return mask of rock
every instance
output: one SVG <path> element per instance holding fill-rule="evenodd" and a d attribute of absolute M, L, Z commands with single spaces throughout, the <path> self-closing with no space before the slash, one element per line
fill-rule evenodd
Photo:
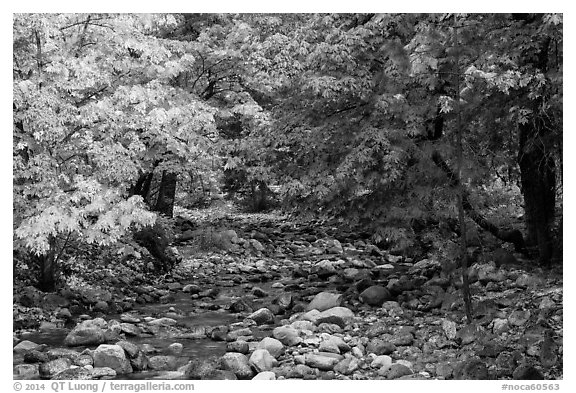
<path fill-rule="evenodd" d="M 237 329 L 229 332 L 226 336 L 226 341 L 234 341 L 241 337 L 251 336 L 252 332 L 250 328 L 240 328 L 242 329 Z"/>
<path fill-rule="evenodd" d="M 14 379 L 23 380 L 40 379 L 40 373 L 38 364 L 20 364 L 13 367 L 13 375 Z"/>
<path fill-rule="evenodd" d="M 334 262 L 327 260 L 322 260 L 320 261 L 314 265 L 311 271 L 313 274 L 317 274 L 320 279 L 325 279 L 336 274 L 337 272 Z"/>
<path fill-rule="evenodd" d="M 483 331 L 483 327 L 478 324 L 472 323 L 464 326 L 458 331 L 456 337 L 457 341 L 460 341 L 461 345 L 467 345 L 475 341 Z"/>
<path fill-rule="evenodd" d="M 373 285 L 364 290 L 359 296 L 360 301 L 369 305 L 374 306 L 380 306 L 386 301 L 390 300 L 392 296 L 391 295 L 387 288 L 377 285 Z"/>
<path fill-rule="evenodd" d="M 58 310 L 56 314 L 57 318 L 68 320 L 72 318 L 72 315 L 69 309 L 67 308 L 62 308 Z"/>
<path fill-rule="evenodd" d="M 55 359 L 45 363 L 41 364 L 39 368 L 39 372 L 42 378 L 49 379 L 61 372 L 71 367 L 72 363 L 71 359 L 63 358 L 58 358 L 60 359 Z"/>
<path fill-rule="evenodd" d="M 131 323 L 122 323 L 121 322 L 120 327 L 121 332 L 129 336 L 139 336 L 142 332 L 142 330 L 137 326 Z"/>
<path fill-rule="evenodd" d="M 340 350 L 336 344 L 332 341 L 328 340 L 325 340 L 320 342 L 319 349 L 320 351 L 333 353 L 340 354 Z"/>
<path fill-rule="evenodd" d="M 84 320 L 75 327 L 84 328 L 93 327 L 97 327 L 103 330 L 107 329 L 108 327 L 108 323 L 103 318 L 99 317 L 97 318 Z"/>
<path fill-rule="evenodd" d="M 336 364 L 336 365 L 333 369 L 334 371 L 344 375 L 350 375 L 355 371 L 359 369 L 359 361 L 355 358 L 345 358 Z"/>
<path fill-rule="evenodd" d="M 454 378 L 458 380 L 485 380 L 489 379 L 488 369 L 485 363 L 479 359 L 473 358 L 464 361 L 458 364 L 454 371 Z"/>
<path fill-rule="evenodd" d="M 398 363 L 394 363 L 388 367 L 384 367 L 379 370 L 378 374 L 383 376 L 389 379 L 396 379 L 400 378 L 404 376 L 413 374 L 413 371 L 405 365 Z"/>
<path fill-rule="evenodd" d="M 298 336 L 298 331 L 292 327 L 286 326 L 275 327 L 272 333 L 273 337 L 280 341 L 283 345 L 290 346 L 296 346 L 302 342 L 302 338 Z"/>
<path fill-rule="evenodd" d="M 286 376 L 288 378 L 306 379 L 310 379 L 311 377 L 315 377 L 317 370 L 303 364 L 296 364 L 293 368 L 289 370 Z"/>
<path fill-rule="evenodd" d="M 51 378 L 53 380 L 90 380 L 95 379 L 91 371 L 81 367 L 77 368 L 72 368 L 64 370 L 58 373 Z"/>
<path fill-rule="evenodd" d="M 215 365 L 212 362 L 204 360 L 194 359 L 181 369 L 183 371 L 185 378 L 195 380 L 203 380 L 210 379 L 209 377 L 212 373 L 216 371 Z"/>
<path fill-rule="evenodd" d="M 261 298 L 267 297 L 269 294 L 265 291 L 262 289 L 258 287 L 254 287 L 251 291 L 254 296 Z"/>
<path fill-rule="evenodd" d="M 364 347 L 362 346 L 356 346 L 351 349 L 351 353 L 354 357 L 358 358 L 362 358 L 364 355 Z"/>
<path fill-rule="evenodd" d="M 248 358 L 243 354 L 235 352 L 230 352 L 223 355 L 220 360 L 220 366 L 222 369 L 232 371 L 238 379 L 248 379 L 252 378 L 253 374 Z"/>
<path fill-rule="evenodd" d="M 395 335 L 391 337 L 390 342 L 396 346 L 410 346 L 413 344 L 414 340 L 412 333 L 402 333 L 404 334 Z"/>
<path fill-rule="evenodd" d="M 359 274 L 360 272 L 360 270 L 355 268 L 347 268 L 342 271 L 342 276 L 346 281 L 351 282 L 355 280 Z"/>
<path fill-rule="evenodd" d="M 509 321 L 510 325 L 517 326 L 523 326 L 530 318 L 531 314 L 530 310 L 517 310 L 512 312 L 508 318 L 508 323 Z"/>
<path fill-rule="evenodd" d="M 295 329 L 300 332 L 307 331 L 311 332 L 315 332 L 317 328 L 316 327 L 312 321 L 308 320 L 299 320 L 301 319 L 294 321 L 288 326 Z M 314 314 L 314 319 L 317 315 L 321 314 L 316 310 L 313 310 L 308 313 L 305 314 Z"/>
<path fill-rule="evenodd" d="M 81 354 L 75 359 L 74 364 L 80 367 L 83 367 L 88 366 L 93 367 L 93 359 L 91 355 L 87 354 Z"/>
<path fill-rule="evenodd" d="M 96 303 L 94 306 L 94 310 L 99 311 L 104 313 L 108 311 L 109 306 L 107 302 L 100 300 L 96 302 Z"/>
<path fill-rule="evenodd" d="M 210 380 L 239 380 L 236 376 L 233 371 L 227 370 L 213 370 L 207 374 L 203 379 Z M 175 378 L 178 379 L 182 379 L 180 378 Z"/>
<path fill-rule="evenodd" d="M 236 352 L 240 353 L 245 354 L 245 355 L 249 353 L 249 343 L 243 340 L 236 340 L 238 341 L 228 342 L 226 346 L 226 351 L 229 352 Z"/>
<path fill-rule="evenodd" d="M 211 331 L 209 332 L 209 336 L 212 340 L 217 341 L 226 341 L 226 338 L 228 334 L 228 326 L 224 325 L 220 325 L 220 326 L 213 327 Z"/>
<path fill-rule="evenodd" d="M 265 250 L 265 248 L 258 240 L 254 239 L 250 239 L 249 242 L 250 246 L 256 250 L 257 251 L 261 252 Z"/>
<path fill-rule="evenodd" d="M 321 336 L 323 341 L 320 344 L 319 350 L 328 352 L 337 353 L 344 353 L 350 351 L 350 346 L 340 337 L 332 335 L 326 333 L 322 333 Z M 326 350 L 322 348 L 330 348 L 333 350 Z"/>
<path fill-rule="evenodd" d="M 40 345 L 33 342 L 32 341 L 24 340 L 19 343 L 15 346 L 13 348 L 13 352 L 17 354 L 23 354 L 23 353 L 39 349 L 41 347 Z"/>
<path fill-rule="evenodd" d="M 274 338 L 269 337 L 265 337 L 257 344 L 257 349 L 266 349 L 274 358 L 278 359 L 284 352 L 284 346 L 281 341 Z"/>
<path fill-rule="evenodd" d="M 492 254 L 492 258 L 495 264 L 499 268 L 505 265 L 517 265 L 519 264 L 517 260 L 512 253 L 502 248 L 497 248 L 499 249 L 494 250 Z"/>
<path fill-rule="evenodd" d="M 233 244 L 238 243 L 239 239 L 238 235 L 237 235 L 236 231 L 232 230 L 233 229 L 229 229 L 221 232 L 220 233 L 223 242 L 227 244 L 227 243 L 231 243 Z"/>
<path fill-rule="evenodd" d="M 127 341 L 122 340 L 115 343 L 117 345 L 121 347 L 126 353 L 130 359 L 137 357 L 138 354 L 142 352 L 140 348 L 135 344 Z"/>
<path fill-rule="evenodd" d="M 270 371 L 264 371 L 257 374 L 257 375 L 252 378 L 252 380 L 276 380 L 276 375 L 274 372 Z"/>
<path fill-rule="evenodd" d="M 457 330 L 456 323 L 447 319 L 443 319 L 442 322 L 442 331 L 443 329 L 445 335 L 449 340 L 453 340 L 456 338 Z"/>
<path fill-rule="evenodd" d="M 545 379 L 542 373 L 537 369 L 533 366 L 525 363 L 523 363 L 516 368 L 513 372 L 512 376 L 514 380 L 541 380 Z"/>
<path fill-rule="evenodd" d="M 172 326 L 176 325 L 177 321 L 175 319 L 164 317 L 160 318 L 159 318 L 148 321 L 147 324 L 151 326 L 160 326 L 165 327 Z"/>
<path fill-rule="evenodd" d="M 330 254 L 341 254 L 344 252 L 341 244 L 338 240 L 334 239 L 331 239 L 327 241 L 326 246 L 326 252 Z"/>
<path fill-rule="evenodd" d="M 451 363 L 449 362 L 442 362 L 437 364 L 435 370 L 436 376 L 441 378 L 448 379 L 452 377 L 454 369 Z"/>
<path fill-rule="evenodd" d="M 133 370 L 131 365 L 122 347 L 118 345 L 111 345 L 103 344 L 97 347 L 93 355 L 95 367 L 109 367 L 115 370 L 119 374 L 124 374 L 131 373 Z"/>
<path fill-rule="evenodd" d="M 381 356 L 376 356 L 372 362 L 371 361 L 370 367 L 379 369 L 383 367 L 389 368 L 392 364 L 392 359 L 390 356 L 386 355 L 379 355 Z"/>
<path fill-rule="evenodd" d="M 173 343 L 168 346 L 168 351 L 173 355 L 178 355 L 182 353 L 184 346 L 183 348 L 183 344 L 179 343 Z"/>
<path fill-rule="evenodd" d="M 245 300 L 241 299 L 236 299 L 231 303 L 229 307 L 229 311 L 232 313 L 250 312 L 254 312 L 252 308 Z"/>
<path fill-rule="evenodd" d="M 42 363 L 46 362 L 50 360 L 47 354 L 48 353 L 38 351 L 36 350 L 30 350 L 32 351 L 25 352 L 24 355 L 24 361 L 27 363 Z"/>
<path fill-rule="evenodd" d="M 365 332 L 365 336 L 369 338 L 373 338 L 381 335 L 390 331 L 390 329 L 387 323 L 383 322 L 376 322 L 368 328 Z"/>
<path fill-rule="evenodd" d="M 182 288 L 182 284 L 178 282 L 170 282 L 172 283 L 167 283 L 167 286 L 169 290 L 174 291 L 180 290 Z"/>
<path fill-rule="evenodd" d="M 280 295 L 275 299 L 275 303 L 283 310 L 287 310 L 291 308 L 293 304 L 293 298 L 291 294 L 289 293 L 284 293 Z"/>
<path fill-rule="evenodd" d="M 439 261 L 431 259 L 424 259 L 419 261 L 413 265 L 407 270 L 410 275 L 414 275 L 418 274 L 431 278 L 434 274 L 438 272 L 442 269 L 442 265 Z"/>
<path fill-rule="evenodd" d="M 65 348 L 51 348 L 53 349 L 49 349 L 46 353 L 50 361 L 51 360 L 52 360 L 60 358 L 66 358 L 72 361 L 73 362 L 75 362 L 79 356 L 78 352 L 74 350 Z"/>
<path fill-rule="evenodd" d="M 536 288 L 541 286 L 545 284 L 545 280 L 541 277 L 536 276 L 529 274 L 520 274 L 522 275 L 518 276 L 515 282 L 516 286 L 522 288 Z"/>
<path fill-rule="evenodd" d="M 302 319 L 308 320 L 312 322 L 316 325 L 323 323 L 334 323 L 344 329 L 346 322 L 354 317 L 354 313 L 350 309 L 343 307 L 334 307 L 327 310 L 320 312 L 313 310 L 301 316 Z"/>
<path fill-rule="evenodd" d="M 258 326 L 259 325 L 268 324 L 272 324 L 274 321 L 274 314 L 267 308 L 261 308 L 249 315 L 248 318 L 254 320 Z"/>
<path fill-rule="evenodd" d="M 120 315 L 120 321 L 125 323 L 132 324 L 136 324 L 141 322 L 141 319 L 134 315 L 128 313 L 124 313 Z"/>
<path fill-rule="evenodd" d="M 256 349 L 252 354 L 249 359 L 250 364 L 258 373 L 264 371 L 269 371 L 278 364 L 276 360 L 266 349 Z"/>
<path fill-rule="evenodd" d="M 85 327 L 81 326 L 76 326 L 73 330 L 69 332 L 64 341 L 64 344 L 68 346 L 85 346 L 98 345 L 106 342 L 105 333 L 103 329 L 97 326 L 89 326 Z"/>
<path fill-rule="evenodd" d="M 333 370 L 335 366 L 339 361 L 339 359 L 334 357 L 324 356 L 317 354 L 309 353 L 305 355 L 305 365 L 325 371 L 329 370 Z"/>
<path fill-rule="evenodd" d="M 372 338 L 368 343 L 366 350 L 369 353 L 373 353 L 376 355 L 388 355 L 392 353 L 396 350 L 396 346 L 390 342 L 383 340 L 379 338 Z"/>
<path fill-rule="evenodd" d="M 318 326 L 318 331 L 327 333 L 331 334 L 338 333 L 342 333 L 343 331 L 342 327 L 332 323 L 327 323 L 323 322 L 325 323 L 320 323 Z"/>
<path fill-rule="evenodd" d="M 307 310 L 314 310 L 323 311 L 335 307 L 340 306 L 342 302 L 342 296 L 343 295 L 329 292 L 319 292 L 313 299 L 307 307 Z"/>
<path fill-rule="evenodd" d="M 503 333 L 508 331 L 510 328 L 508 321 L 508 319 L 498 318 L 497 318 L 493 320 L 493 326 L 492 330 L 494 334 L 499 335 Z"/>
<path fill-rule="evenodd" d="M 202 290 L 202 289 L 199 285 L 193 284 L 189 284 L 185 286 L 184 286 L 182 290 L 183 292 L 192 294 L 192 295 L 200 293 Z"/>
<path fill-rule="evenodd" d="M 116 371 L 109 367 L 94 367 L 91 372 L 92 376 L 94 379 L 107 378 L 112 378 L 117 376 L 117 375 Z"/>
<path fill-rule="evenodd" d="M 176 368 L 177 358 L 174 356 L 156 355 L 158 356 L 153 356 L 148 359 L 148 367 L 152 370 L 175 370 Z"/>

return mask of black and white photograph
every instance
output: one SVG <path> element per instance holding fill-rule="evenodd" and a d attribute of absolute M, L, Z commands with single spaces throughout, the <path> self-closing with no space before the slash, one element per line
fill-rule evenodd
<path fill-rule="evenodd" d="M 57 13 L 12 13 L 12 237 L 13 391 L 206 391 L 198 381 L 225 380 L 230 389 L 276 389 L 282 382 L 242 385 L 236 380 L 377 381 L 411 381 L 499 381 L 487 391 L 560 390 L 564 377 L 563 236 L 563 13 L 467 13 L 367 12 Z"/>

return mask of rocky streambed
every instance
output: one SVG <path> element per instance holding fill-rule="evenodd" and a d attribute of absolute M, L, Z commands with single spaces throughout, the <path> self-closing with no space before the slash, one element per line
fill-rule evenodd
<path fill-rule="evenodd" d="M 258 230 L 248 231 L 241 236 L 228 229 L 229 246 L 226 252 L 191 255 L 184 242 L 177 248 L 184 261 L 161 286 L 142 286 L 126 292 L 128 298 L 138 301 L 118 300 L 119 308 L 100 304 L 100 318 L 88 313 L 71 319 L 69 329 L 47 325 L 39 331 L 24 331 L 14 337 L 14 377 L 18 379 L 287 379 L 493 379 L 562 378 L 562 276 L 541 277 L 543 272 L 529 272 L 515 267 L 498 269 L 490 262 L 473 267 L 470 272 L 475 312 L 473 324 L 466 323 L 457 276 L 445 275 L 440 262 L 429 258 L 416 261 L 392 255 L 362 240 L 337 239 L 324 233 L 298 232 L 294 229 L 259 225 Z"/>

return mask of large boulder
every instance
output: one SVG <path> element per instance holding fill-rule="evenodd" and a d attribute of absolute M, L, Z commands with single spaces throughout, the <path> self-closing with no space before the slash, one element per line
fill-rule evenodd
<path fill-rule="evenodd" d="M 294 328 L 289 326 L 280 326 L 273 329 L 272 333 L 273 337 L 278 340 L 284 345 L 289 346 L 294 346 L 300 344 L 303 338 L 299 337 L 298 331 Z"/>
<path fill-rule="evenodd" d="M 341 358 L 311 353 L 305 354 L 305 365 L 325 371 L 333 370 L 335 366 L 338 362 L 344 358 Z"/>
<path fill-rule="evenodd" d="M 259 325 L 268 324 L 272 324 L 274 321 L 274 315 L 270 309 L 266 308 L 260 308 L 248 316 L 248 318 L 254 320 L 258 326 Z"/>
<path fill-rule="evenodd" d="M 253 377 L 253 372 L 250 366 L 248 358 L 243 354 L 236 352 L 229 352 L 221 357 L 220 361 L 220 365 L 223 370 L 228 370 L 233 372 L 238 379 L 249 379 Z"/>
<path fill-rule="evenodd" d="M 94 364 L 95 367 L 109 367 L 116 371 L 119 374 L 127 374 L 133 372 L 130 362 L 126 356 L 124 349 L 118 345 L 110 345 L 102 344 L 93 352 Z"/>
<path fill-rule="evenodd" d="M 188 364 L 180 369 L 183 373 L 185 378 L 192 380 L 208 380 L 212 379 L 213 374 L 217 371 L 214 363 L 210 361 L 201 360 L 197 359 L 192 359 Z"/>
<path fill-rule="evenodd" d="M 359 296 L 360 301 L 366 304 L 373 306 L 380 306 L 386 301 L 390 300 L 392 297 L 388 289 L 384 287 L 377 285 L 373 285 L 364 290 Z"/>
<path fill-rule="evenodd" d="M 64 341 L 64 344 L 68 346 L 84 346 L 97 345 L 105 343 L 106 341 L 105 331 L 99 327 L 95 326 L 81 326 L 79 325 L 69 332 Z"/>
<path fill-rule="evenodd" d="M 278 364 L 277 360 L 265 349 L 256 349 L 249 358 L 249 362 L 252 367 L 259 373 L 263 371 L 269 371 Z"/>
<path fill-rule="evenodd" d="M 25 353 L 30 351 L 37 350 L 41 347 L 40 345 L 33 342 L 32 341 L 24 340 L 19 343 L 13 348 L 13 352 L 19 354 Z"/>
<path fill-rule="evenodd" d="M 280 355 L 284 354 L 284 345 L 278 340 L 274 338 L 270 337 L 265 337 L 257 344 L 257 349 L 266 349 L 274 358 L 278 359 Z"/>
<path fill-rule="evenodd" d="M 274 372 L 270 371 L 264 371 L 257 374 L 257 375 L 252 378 L 252 380 L 275 380 L 276 378 L 276 376 Z"/>
<path fill-rule="evenodd" d="M 148 367 L 152 370 L 174 370 L 176 367 L 177 359 L 175 356 L 165 355 L 156 355 L 158 356 L 153 356 L 148 359 Z"/>
<path fill-rule="evenodd" d="M 40 365 L 39 370 L 41 376 L 46 379 L 50 379 L 59 373 L 70 368 L 72 364 L 71 360 L 67 358 L 58 358 L 60 359 L 55 359 Z"/>
<path fill-rule="evenodd" d="M 342 328 L 346 325 L 346 322 L 354 318 L 354 313 L 349 309 L 345 307 L 332 307 L 332 308 L 319 312 L 316 310 L 312 310 L 302 315 L 300 318 L 304 320 L 310 321 L 316 325 L 320 325 L 322 323 L 336 324 Z"/>
<path fill-rule="evenodd" d="M 307 306 L 307 310 L 311 310 L 316 309 L 314 310 L 323 311 L 335 307 L 342 305 L 342 296 L 343 295 L 329 292 L 319 292 Z"/>

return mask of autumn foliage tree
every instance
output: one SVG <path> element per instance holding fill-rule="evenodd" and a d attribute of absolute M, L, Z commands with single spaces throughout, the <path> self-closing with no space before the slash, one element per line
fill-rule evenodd
<path fill-rule="evenodd" d="M 419 242 L 441 249 L 447 238 L 441 234 L 422 240 L 421 227 L 437 226 L 458 232 L 454 203 L 454 184 L 464 186 L 463 206 L 471 221 L 524 252 L 538 255 L 543 262 L 550 261 L 557 206 L 561 201 L 562 69 L 562 16 L 533 14 L 458 14 L 458 39 L 454 41 L 454 16 L 442 14 L 141 14 L 18 14 L 14 16 L 13 69 L 13 147 L 15 248 L 33 256 L 41 267 L 40 287 L 53 290 L 57 263 L 70 243 L 108 245 L 134 230 L 153 226 L 157 213 L 172 217 L 177 195 L 186 193 L 186 184 L 205 177 L 223 179 L 239 189 L 250 190 L 258 203 L 265 200 L 270 185 L 279 186 L 283 206 L 316 215 L 337 217 L 374 235 L 374 239 L 408 252 Z M 458 130 L 462 136 L 464 161 L 457 171 L 454 139 Z M 511 218 L 524 214 L 524 228 Z M 456 105 L 462 122 L 456 122 Z"/>

